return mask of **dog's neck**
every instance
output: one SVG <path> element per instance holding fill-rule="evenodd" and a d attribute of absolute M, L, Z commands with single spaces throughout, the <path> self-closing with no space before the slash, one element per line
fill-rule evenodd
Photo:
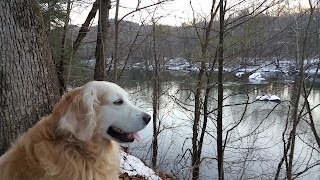
<path fill-rule="evenodd" d="M 83 179 L 106 179 L 106 174 L 113 174 L 113 179 L 117 179 L 118 175 L 114 169 L 119 169 L 119 158 L 118 145 L 111 141 L 103 138 L 97 134 L 94 135 L 90 141 L 79 141 L 69 132 L 64 132 L 62 133 L 57 130 L 58 124 L 58 120 L 49 116 L 44 118 L 20 138 L 12 150 L 16 152 L 23 152 L 21 157 L 13 157 L 12 162 L 18 161 L 23 157 L 25 163 L 30 164 L 34 167 L 41 167 L 34 171 L 26 172 L 26 175 L 37 179 L 34 174 L 36 171 L 38 176 L 44 176 L 48 173 L 57 179 L 65 179 L 68 177 L 67 179 L 72 179 L 76 176 L 76 179 L 82 179 L 79 177 L 87 177 Z"/>
<path fill-rule="evenodd" d="M 56 151 L 56 153 L 60 153 L 57 151 L 63 151 L 67 149 L 77 150 L 80 155 L 86 155 L 90 154 L 97 157 L 97 158 L 106 151 L 106 147 L 114 144 L 110 140 L 106 139 L 95 133 L 90 140 L 86 141 L 82 141 L 77 139 L 72 133 L 65 130 L 58 129 L 59 125 L 59 117 L 54 118 L 50 115 L 44 118 L 35 125 L 35 127 L 29 130 L 26 135 L 31 136 L 30 141 L 27 146 L 27 147 L 31 148 L 37 144 L 44 142 L 50 145 L 61 147 L 58 149 L 53 149 L 52 152 Z"/>

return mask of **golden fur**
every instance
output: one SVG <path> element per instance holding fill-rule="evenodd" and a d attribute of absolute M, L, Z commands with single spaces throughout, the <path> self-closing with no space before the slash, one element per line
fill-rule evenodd
<path fill-rule="evenodd" d="M 114 180 L 119 178 L 119 148 L 117 143 L 102 137 L 97 131 L 95 127 L 97 127 L 99 122 L 91 122 L 84 120 L 90 116 L 94 116 L 94 113 L 90 112 L 84 103 L 80 100 L 84 95 L 82 88 L 77 88 L 65 94 L 61 101 L 56 104 L 51 115 L 41 119 L 35 126 L 31 128 L 25 133 L 14 143 L 9 151 L 0 158 L 0 180 L 65 180 L 74 180 L 78 179 L 89 180 Z M 96 112 L 100 110 L 97 105 L 105 100 L 98 96 L 93 100 L 95 104 L 94 109 Z M 77 121 L 70 121 L 69 119 L 61 120 L 64 116 L 72 111 L 71 116 L 76 116 Z M 84 128 L 95 128 L 88 134 L 82 132 Z"/>

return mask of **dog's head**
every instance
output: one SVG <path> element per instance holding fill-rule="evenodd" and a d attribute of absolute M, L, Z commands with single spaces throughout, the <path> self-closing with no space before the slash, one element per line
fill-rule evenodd
<path fill-rule="evenodd" d="M 135 138 L 139 142 L 140 138 L 137 132 L 145 127 L 149 122 L 151 118 L 150 115 L 144 112 L 131 104 L 128 98 L 128 93 L 119 86 L 113 83 L 102 81 L 92 81 L 81 87 L 72 90 L 65 94 L 62 100 L 57 105 L 54 111 L 59 111 L 59 108 L 65 108 L 60 111 L 64 111 L 59 121 L 59 129 L 70 131 L 76 138 L 82 141 L 89 141 L 95 133 L 105 138 L 119 142 L 133 142 Z M 65 107 L 58 107 L 62 103 L 67 104 Z"/>

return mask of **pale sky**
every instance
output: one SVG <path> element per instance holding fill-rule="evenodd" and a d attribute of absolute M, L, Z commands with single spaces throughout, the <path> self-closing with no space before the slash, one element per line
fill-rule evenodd
<path fill-rule="evenodd" d="M 190 6 L 190 0 L 173 0 L 168 2 L 142 10 L 143 11 L 133 13 L 124 19 L 127 20 L 139 23 L 146 19 L 146 23 L 150 22 L 152 16 L 159 20 L 158 23 L 175 26 L 180 26 L 184 22 L 190 22 L 193 18 L 192 10 Z M 73 12 L 71 14 L 71 24 L 81 25 L 86 18 L 92 6 L 94 0 L 90 0 L 86 3 L 82 3 L 84 2 L 74 4 Z M 209 14 L 211 6 L 212 0 L 191 0 L 193 8 L 196 13 L 197 18 L 201 17 L 201 19 L 205 18 Z M 120 0 L 120 9 L 119 18 L 121 18 L 128 13 L 136 9 L 138 0 Z M 296 5 L 299 1 L 304 6 L 308 6 L 308 0 L 286 0 L 290 6 L 295 4 Z M 140 7 L 144 7 L 158 2 L 158 0 L 140 0 L 141 2 Z M 246 7 L 250 4 L 255 4 L 261 0 L 247 0 L 246 3 L 242 3 L 240 6 L 236 6 L 240 8 Z M 227 6 L 229 7 L 241 0 L 229 0 Z M 114 6 L 110 11 L 110 19 L 114 19 L 115 9 Z M 95 19 L 95 24 L 97 21 L 97 16 Z M 113 4 L 115 0 L 112 0 Z"/>
<path fill-rule="evenodd" d="M 170 1 L 162 4 L 145 9 L 139 12 L 136 12 L 125 18 L 128 20 L 140 23 L 142 21 L 146 18 L 150 19 L 155 11 L 154 18 L 160 18 L 159 23 L 164 24 L 171 25 L 175 25 L 179 26 L 183 22 L 187 22 L 192 20 L 192 11 L 189 4 L 189 0 L 173 0 L 175 1 Z M 78 4 L 73 5 L 78 9 L 71 14 L 71 23 L 76 24 L 82 24 L 87 16 L 91 8 L 92 4 L 90 4 L 85 4 L 78 8 Z M 119 18 L 136 9 L 138 0 L 120 0 L 120 9 Z M 203 9 L 203 4 L 209 5 L 213 0 L 192 0 L 192 4 L 195 10 L 199 12 L 208 12 L 207 8 Z M 149 5 L 154 4 L 158 0 L 141 0 L 140 8 Z M 110 12 L 110 19 L 114 18 L 115 8 L 112 8 Z"/>

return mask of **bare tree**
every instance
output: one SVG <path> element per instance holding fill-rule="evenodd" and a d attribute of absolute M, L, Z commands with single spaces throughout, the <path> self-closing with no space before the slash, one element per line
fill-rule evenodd
<path fill-rule="evenodd" d="M 152 166 L 155 171 L 157 167 L 158 151 L 158 145 L 159 127 L 158 122 L 159 122 L 158 118 L 159 114 L 160 94 L 160 68 L 160 64 L 158 55 L 156 49 L 157 45 L 156 38 L 156 23 L 157 22 L 153 21 L 152 34 L 153 35 L 152 40 L 154 67 L 154 71 L 153 82 L 154 80 L 153 87 L 153 130 L 152 149 Z"/>
<path fill-rule="evenodd" d="M 218 57 L 218 105 L 217 126 L 217 142 L 218 162 L 218 166 L 219 180 L 224 180 L 223 155 L 223 148 L 224 150 L 223 143 L 223 102 L 224 96 L 223 89 L 224 91 L 223 84 L 223 80 L 224 52 L 224 35 L 225 29 L 224 25 L 225 11 L 225 0 L 220 0 L 219 5 L 219 20 L 220 24 L 219 29 L 219 36 Z"/>
<path fill-rule="evenodd" d="M 119 77 L 121 77 L 117 74 L 119 74 L 118 69 L 119 57 L 118 52 L 119 54 L 119 35 L 120 31 L 119 26 L 121 22 L 122 21 L 123 21 L 125 17 L 129 16 L 129 15 L 146 9 L 151 8 L 154 6 L 157 6 L 162 4 L 166 2 L 173 1 L 171 0 L 164 0 L 156 2 L 152 4 L 146 6 L 140 7 L 140 1 L 137 2 L 137 6 L 136 9 L 130 12 L 123 16 L 124 17 L 119 18 L 119 12 L 120 0 L 116 0 L 116 6 L 114 22 L 114 30 L 115 28 L 114 35 L 114 42 L 113 61 L 113 81 L 116 82 L 117 82 Z"/>
<path fill-rule="evenodd" d="M 297 129 L 298 125 L 301 120 L 301 110 L 299 114 L 299 105 L 301 95 L 303 91 L 303 87 L 305 79 L 304 65 L 305 55 L 305 50 L 307 41 L 308 31 L 310 27 L 310 23 L 313 16 L 313 7 L 310 1 L 310 14 L 307 26 L 306 25 L 303 44 L 302 46 L 301 57 L 299 56 L 300 54 L 299 47 L 297 49 L 298 60 L 299 58 L 300 60 L 299 74 L 293 88 L 292 99 L 292 108 L 293 106 L 292 113 L 292 129 L 290 135 L 290 149 L 287 166 L 286 165 L 287 171 L 287 179 L 289 180 L 293 179 L 293 167 L 295 146 L 297 133 Z M 299 45 L 297 41 L 297 46 L 300 46 Z"/>
<path fill-rule="evenodd" d="M 67 59 L 66 55 L 67 47 L 67 34 L 69 23 L 71 8 L 72 4 L 71 0 L 68 0 L 67 3 L 66 15 L 64 19 L 63 32 L 61 42 L 61 52 L 59 62 L 56 63 L 59 83 L 60 87 L 60 95 L 63 95 L 66 89 L 65 78 L 64 79 L 65 71 L 65 67 L 64 69 Z"/>
<path fill-rule="evenodd" d="M 107 39 L 108 35 L 108 28 L 110 27 L 109 20 L 109 9 L 111 8 L 110 1 L 111 0 L 100 0 L 99 3 L 99 14 L 98 27 L 97 42 L 95 55 L 96 61 L 95 65 L 94 78 L 96 80 L 105 80 L 106 78 L 106 73 L 107 53 L 108 43 Z"/>
<path fill-rule="evenodd" d="M 73 52 L 76 52 L 78 49 L 81 43 L 81 42 L 88 32 L 89 32 L 91 23 L 94 18 L 95 17 L 97 12 L 99 8 L 99 5 L 100 1 L 98 0 L 96 0 L 93 4 L 91 9 L 87 16 L 86 20 L 85 21 L 82 25 L 80 29 L 77 37 L 74 43 L 73 44 Z"/>
<path fill-rule="evenodd" d="M 210 16 L 210 20 L 208 24 L 205 28 L 203 39 L 201 37 L 200 33 L 197 31 L 198 38 L 200 38 L 201 46 L 201 63 L 197 81 L 196 88 L 194 106 L 195 107 L 194 112 L 193 130 L 192 145 L 192 179 L 198 179 L 199 177 L 201 154 L 203 141 L 204 133 L 206 130 L 206 125 L 207 121 L 205 120 L 204 122 L 200 140 L 200 143 L 198 138 L 200 121 L 201 115 L 201 95 L 203 80 L 203 76 L 206 70 L 206 65 L 205 67 L 206 62 L 208 62 L 210 56 L 208 54 L 208 49 L 210 33 L 211 33 L 212 29 L 213 22 L 218 8 L 214 7 L 216 6 L 216 2 L 217 1 L 213 0 L 211 5 Z M 206 97 L 208 96 L 210 90 L 208 88 L 206 92 Z M 206 104 L 204 108 L 207 108 L 207 104 L 205 103 Z M 207 117 L 207 111 L 205 117 L 206 119 Z M 207 102 L 207 98 L 204 99 L 206 99 Z"/>
<path fill-rule="evenodd" d="M 114 22 L 115 28 L 115 33 L 114 38 L 115 38 L 114 42 L 114 46 L 113 61 L 113 69 L 114 71 L 113 80 L 116 84 L 118 77 L 118 67 L 117 69 L 118 63 L 118 52 L 119 36 L 119 23 L 120 23 L 118 19 L 119 13 L 119 6 L 120 0 L 116 0 L 116 9 Z"/>

